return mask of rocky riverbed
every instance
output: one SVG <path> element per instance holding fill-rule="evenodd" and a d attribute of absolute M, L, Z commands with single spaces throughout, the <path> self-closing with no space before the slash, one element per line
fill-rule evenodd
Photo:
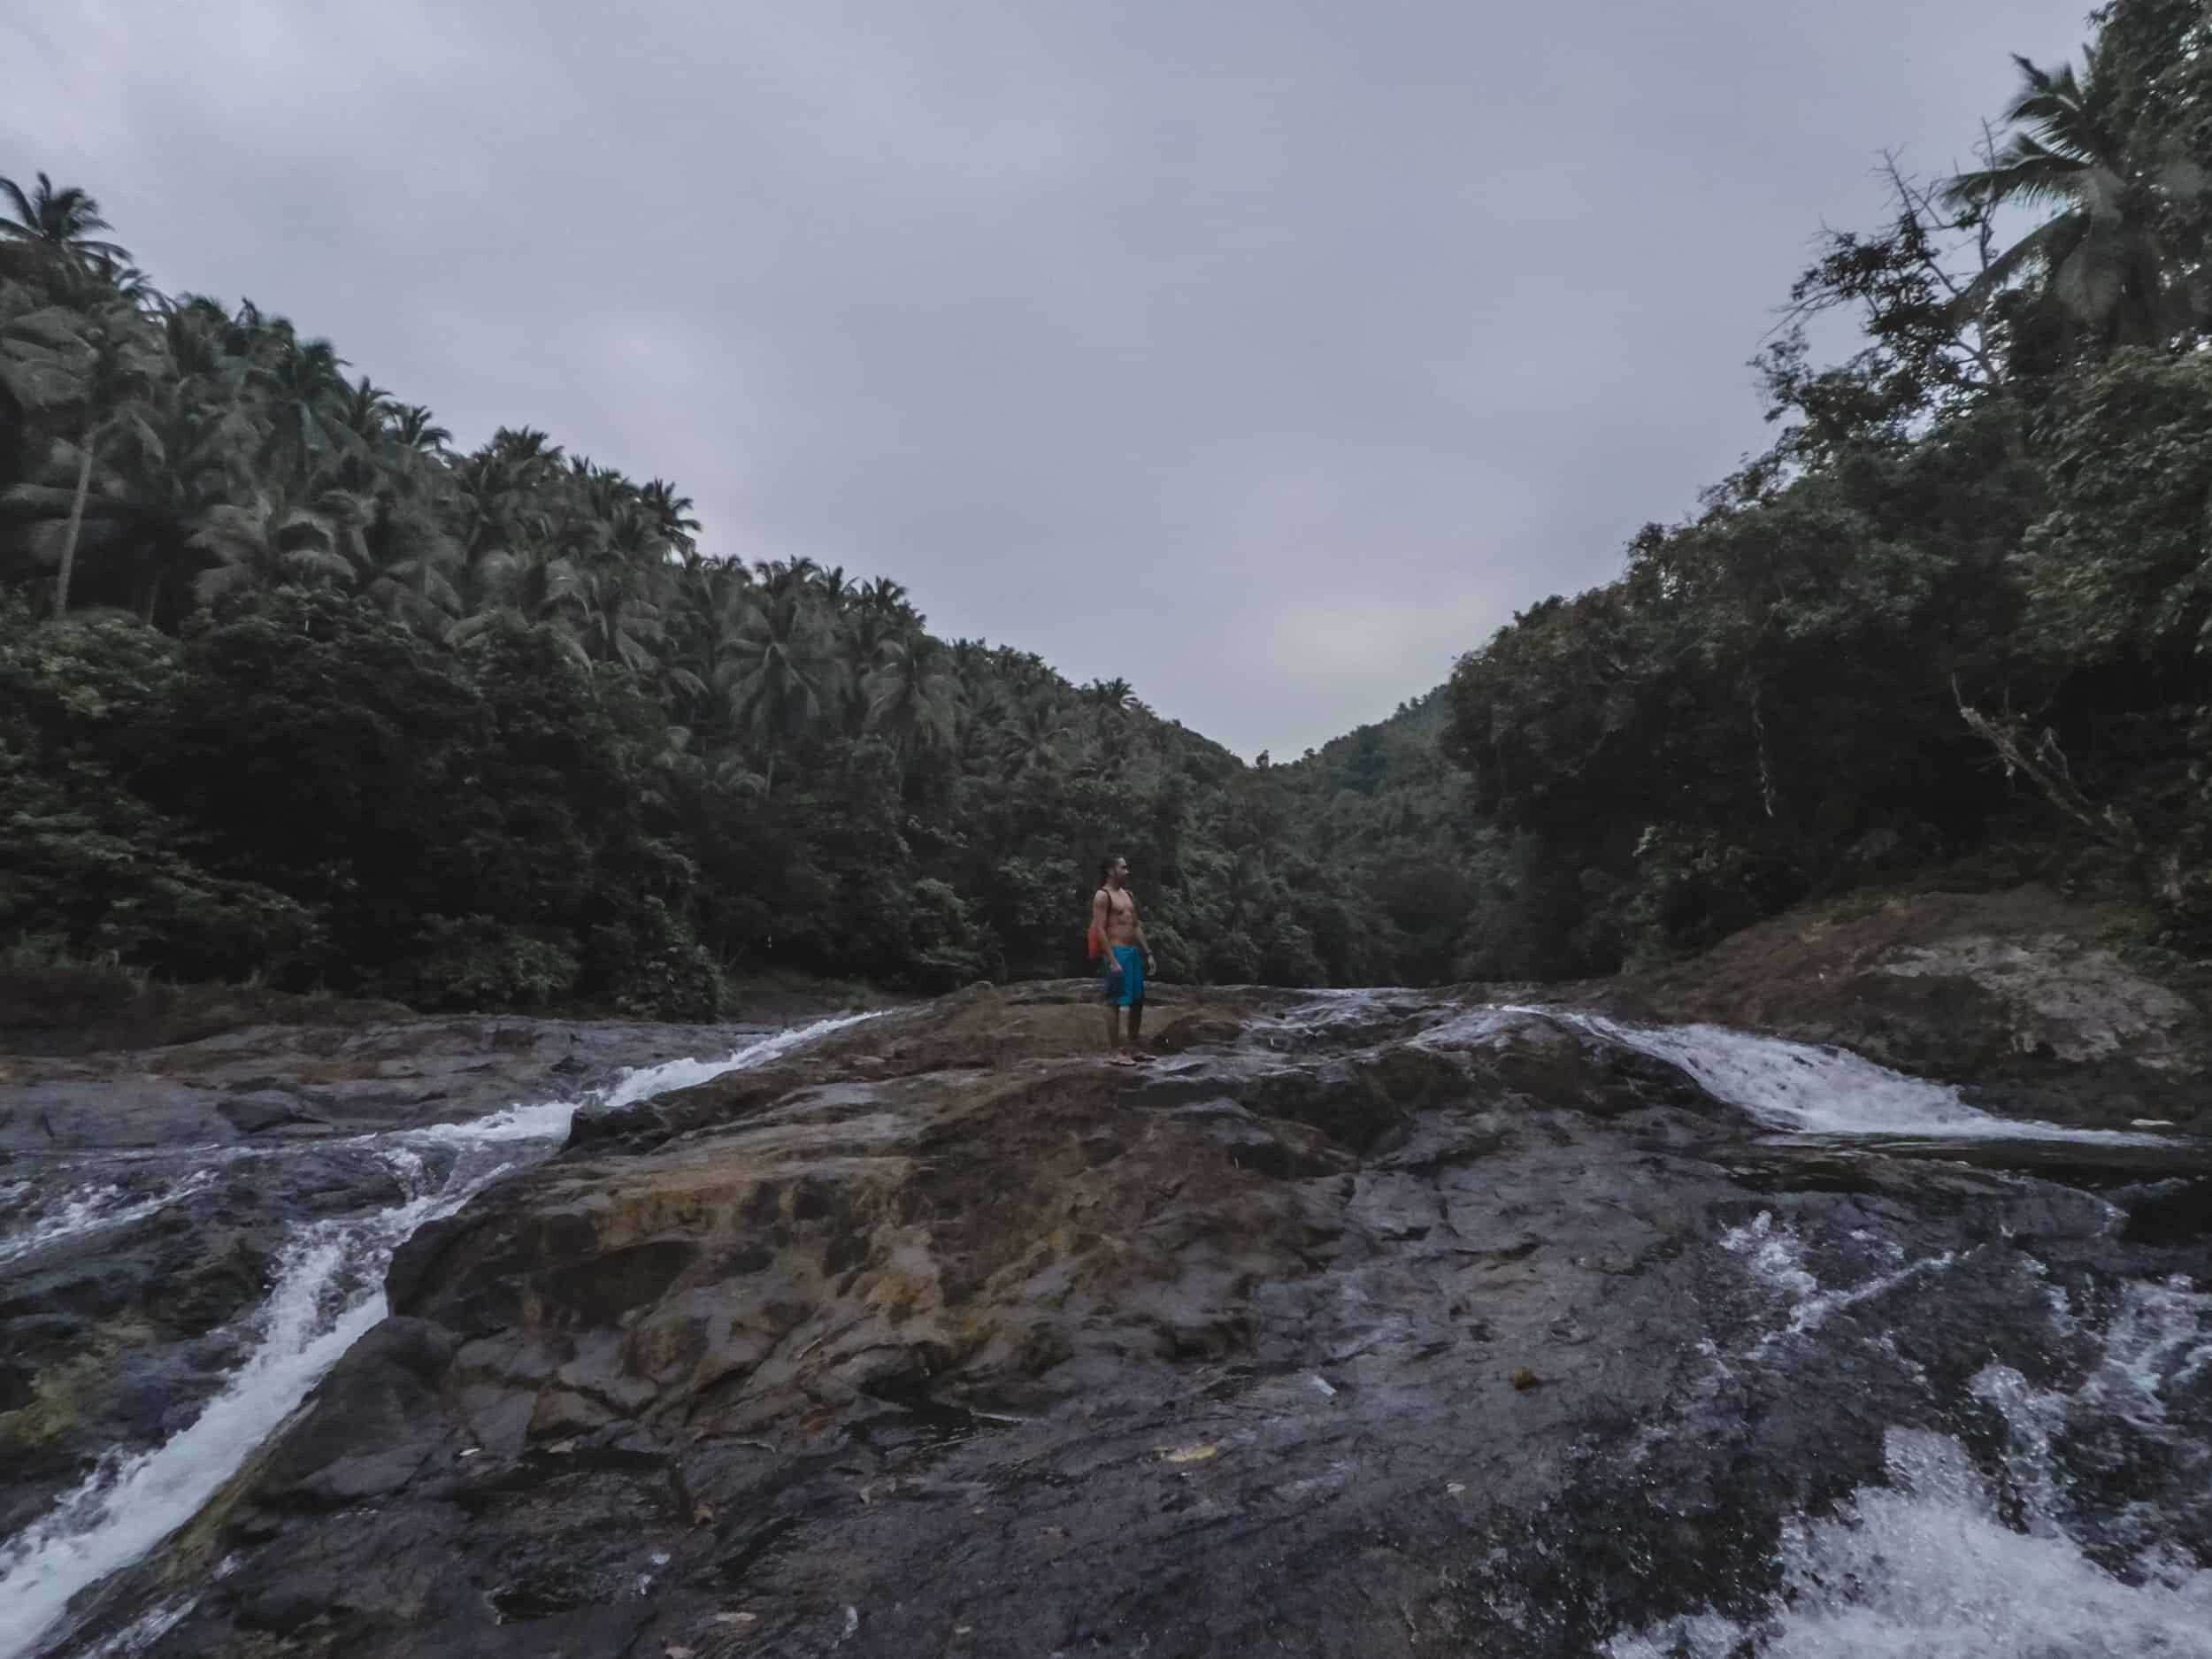
<path fill-rule="evenodd" d="M 2 1110 L 1 1347 L 0 1653 L 219 1655 L 2212 1655 L 2212 1146 L 2197 1067 L 2202 1010 L 2131 974 L 2076 912 L 1947 902 L 1917 933 L 1894 918 L 1805 967 L 1846 988 L 1791 1002 L 1739 960 L 1694 980 L 1556 990 L 1164 993 L 1147 1068 L 1103 1064 L 1087 986 L 985 988 L 852 1024 L 784 1033 L 437 1021 L 242 1033 L 145 1053 L 23 1064 Z M 1772 1033 L 1791 1031 L 1894 1059 L 1962 1000 L 1977 1019 L 1940 1081 Z"/>

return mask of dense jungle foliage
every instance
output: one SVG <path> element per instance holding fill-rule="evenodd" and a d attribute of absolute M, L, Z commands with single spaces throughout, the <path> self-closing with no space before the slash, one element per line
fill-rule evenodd
<path fill-rule="evenodd" d="M 1302 852 L 1279 778 L 1151 713 L 1120 680 L 1074 687 L 1031 654 L 932 635 L 900 585 L 798 563 L 750 565 L 706 556 L 682 492 L 567 456 L 542 431 L 508 429 L 465 455 L 426 409 L 403 404 L 278 316 L 155 291 L 111 242 L 91 197 L 40 178 L 19 189 L 0 265 L 0 943 L 18 964 L 95 960 L 173 979 L 233 979 L 397 997 L 426 1008 L 600 1006 L 673 1018 L 713 1012 L 730 973 L 796 972 L 922 987 L 1079 969 L 1094 870 L 1110 852 L 1132 859 L 1163 972 L 1182 979 L 1347 981 L 1403 972 L 1392 914 L 1406 911 L 1425 975 L 1448 965 L 1450 929 L 1387 895 L 1452 880 L 1389 848 L 1373 862 L 1386 902 L 1370 904 L 1359 857 L 1323 871 Z"/>
<path fill-rule="evenodd" d="M 1935 867 L 1988 879 L 2039 874 L 2146 900 L 2171 947 L 2201 956 L 2212 936 L 2212 362 L 2201 348 L 2212 319 L 2212 24 L 2194 0 L 2123 0 L 2098 14 L 2082 67 L 2048 71 L 2018 59 L 2023 87 L 1978 170 L 1927 184 L 1892 170 L 1895 217 L 1874 233 L 1829 235 L 1792 295 L 1795 319 L 1758 363 L 1781 437 L 1714 491 L 1694 521 L 1637 535 L 1618 581 L 1528 610 L 1455 672 L 1446 749 L 1471 771 L 1471 813 L 1487 838 L 1466 972 L 1579 973 L 1678 954 L 1809 895 Z M 1810 365 L 1801 323 L 1839 307 L 1855 315 L 1864 349 L 1839 366 Z"/>
<path fill-rule="evenodd" d="M 394 995 L 424 1007 L 604 1006 L 672 1018 L 715 1011 L 730 973 L 791 970 L 917 987 L 1075 970 L 1092 872 L 1110 851 L 1131 858 L 1164 973 L 1173 979 L 1343 983 L 1567 975 L 1664 959 L 1809 895 L 1935 869 L 1990 880 L 2039 873 L 2146 899 L 2174 948 L 2202 955 L 2212 935 L 2212 373 L 2200 345 L 2212 322 L 2212 41 L 2197 0 L 2123 0 L 2100 13 L 2081 68 L 2021 66 L 2023 89 L 1978 170 L 1933 182 L 1894 173 L 1895 216 L 1872 233 L 1830 235 L 1791 296 L 1795 319 L 1759 361 L 1779 435 L 1686 523 L 1640 534 L 1615 584 L 1525 611 L 1431 695 L 1290 764 L 1250 764 L 1148 709 L 1122 681 L 1073 686 L 1030 654 L 933 635 L 898 584 L 810 565 L 710 557 L 680 488 L 601 467 L 520 426 L 472 450 L 278 315 L 152 288 L 80 188 L 7 184 L 0 234 L 0 945 L 20 961 L 101 959 L 152 973 Z M 1839 365 L 1813 364 L 1801 324 L 1838 308 L 1856 319 L 1864 348 Z"/>

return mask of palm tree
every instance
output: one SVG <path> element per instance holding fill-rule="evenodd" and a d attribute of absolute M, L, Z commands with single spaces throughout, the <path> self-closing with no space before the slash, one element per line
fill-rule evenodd
<path fill-rule="evenodd" d="M 952 740 L 959 707 L 959 687 L 941 643 L 927 634 L 917 631 L 883 643 L 876 667 L 866 678 L 868 727 L 887 733 L 902 754 L 946 747 Z"/>
<path fill-rule="evenodd" d="M 439 514 L 419 496 L 388 488 L 378 492 L 364 537 L 372 575 L 367 590 L 370 597 L 432 637 L 443 637 L 464 606 L 458 581 L 465 564 L 463 549 L 446 529 Z"/>
<path fill-rule="evenodd" d="M 681 692 L 687 704 L 686 726 L 695 725 L 703 711 L 695 706 L 714 674 L 724 631 L 724 618 L 738 613 L 740 595 L 750 580 L 749 572 L 740 561 L 709 557 L 694 549 L 665 570 L 661 583 L 669 646 L 658 669 L 662 681 Z"/>
<path fill-rule="evenodd" d="M 1133 689 L 1125 680 L 1118 678 L 1092 681 L 1079 694 L 1090 713 L 1100 768 L 1108 772 L 1118 772 L 1127 757 L 1135 705 Z"/>
<path fill-rule="evenodd" d="M 148 419 L 154 412 L 151 397 L 165 369 L 159 338 L 128 301 L 113 300 L 89 314 L 51 306 L 14 319 L 0 335 L 0 374 L 18 398 L 28 405 L 66 409 L 79 424 L 75 445 L 76 475 L 66 526 L 61 540 L 54 614 L 65 614 L 79 539 L 94 469 L 103 445 L 126 442 L 158 457 L 162 442 Z"/>
<path fill-rule="evenodd" d="M 824 628 L 803 591 L 792 589 L 787 579 L 784 593 L 767 592 L 743 608 L 723 641 L 715 678 L 726 700 L 732 720 L 750 733 L 766 755 L 765 785 L 772 790 L 778 757 L 783 747 L 815 720 L 835 689 L 833 662 L 825 649 Z"/>
<path fill-rule="evenodd" d="M 164 595 L 173 580 L 188 573 L 190 534 L 203 512 L 226 498 L 256 440 L 250 424 L 234 406 L 195 400 L 172 386 L 147 420 L 157 441 L 103 445 L 101 460 L 92 475 L 92 492 L 81 509 L 70 473 L 75 445 L 57 445 L 58 484 L 35 480 L 17 486 L 5 499 L 35 515 L 34 543 L 59 547 L 73 511 L 79 518 L 83 547 L 108 547 L 107 563 L 118 566 L 140 614 L 150 623 L 162 614 Z"/>
<path fill-rule="evenodd" d="M 764 562 L 756 566 L 756 581 L 766 599 L 774 603 L 796 603 L 805 598 L 810 587 L 819 574 L 819 568 L 811 559 L 802 557 L 792 560 Z"/>
<path fill-rule="evenodd" d="M 1121 713 L 1126 710 L 1133 695 L 1133 689 L 1125 679 L 1096 680 L 1082 688 L 1082 695 L 1086 703 L 1101 717 Z"/>
<path fill-rule="evenodd" d="M 884 616 L 898 626 L 919 626 L 921 619 L 910 604 L 908 592 L 903 585 L 887 578 L 876 578 L 863 585 L 856 593 L 856 604 L 861 613 Z"/>
<path fill-rule="evenodd" d="M 1945 204 L 1978 217 L 2014 201 L 2059 207 L 2060 211 L 1993 259 L 1958 301 L 1962 311 L 1978 315 L 2023 272 L 2039 267 L 2045 273 L 2045 295 L 2064 312 L 2115 344 L 2155 344 L 2169 341 L 2190 325 L 2187 298 L 2167 283 L 2173 262 L 2158 236 L 2160 208 L 2200 198 L 2207 182 L 2201 170 L 2185 161 L 2153 165 L 2153 158 L 2131 153 L 2116 104 L 2120 76 L 2109 72 L 2098 46 L 2091 45 L 2079 78 L 2070 64 L 2054 74 L 2016 55 L 2024 84 L 2003 117 L 2015 131 L 1987 167 L 1956 176 L 1941 193 Z"/>
<path fill-rule="evenodd" d="M 996 686 L 999 678 L 994 673 L 991 649 L 979 639 L 962 639 L 953 642 L 950 657 L 971 703 L 979 701 L 987 689 Z"/>
<path fill-rule="evenodd" d="M 660 609 L 640 597 L 635 591 L 635 573 L 618 565 L 605 565 L 580 572 L 571 590 L 572 625 L 588 656 L 597 662 L 618 662 L 634 672 L 642 671 L 656 660 L 652 647 L 664 637 Z"/>
<path fill-rule="evenodd" d="M 378 387 L 365 374 L 356 383 L 342 386 L 333 401 L 331 425 L 350 435 L 364 449 L 374 454 L 380 443 L 389 434 L 397 406 L 388 390 Z"/>
<path fill-rule="evenodd" d="M 1056 771 L 1072 735 L 1061 718 L 1057 704 L 1045 695 L 1033 695 L 1018 704 L 1001 732 L 1000 755 L 1010 774 L 1020 776 Z"/>
<path fill-rule="evenodd" d="M 436 423 L 433 411 L 424 405 L 396 406 L 394 413 L 394 435 L 403 449 L 422 455 L 444 454 L 454 435 L 449 429 Z"/>
<path fill-rule="evenodd" d="M 593 662 L 565 613 L 573 605 L 581 575 L 569 560 L 534 549 L 501 548 L 486 554 L 471 570 L 478 603 L 448 633 L 449 641 L 457 646 L 480 646 L 502 629 L 541 630 L 578 665 L 588 671 Z"/>
<path fill-rule="evenodd" d="M 516 613 L 526 625 L 549 620 L 557 616 L 574 594 L 581 576 L 571 560 L 536 549 L 502 548 L 487 554 L 476 565 L 474 574 L 481 603 L 476 608 L 480 611 L 505 610 Z"/>
<path fill-rule="evenodd" d="M 871 682 L 887 649 L 901 637 L 903 631 L 895 616 L 878 609 L 861 604 L 844 617 L 837 634 L 845 661 L 848 691 L 844 710 L 849 729 L 856 733 L 869 724 L 871 703 L 875 694 Z"/>
<path fill-rule="evenodd" d="M 127 301 L 136 308 L 150 313 L 165 313 L 173 305 L 169 298 L 154 287 L 149 275 L 135 266 L 97 253 L 87 258 L 81 276 L 73 277 L 64 284 L 64 292 L 91 296 L 95 300 L 110 294 Z"/>
<path fill-rule="evenodd" d="M 219 401 L 237 380 L 240 365 L 226 348 L 224 338 L 230 326 L 228 317 L 215 302 L 197 296 L 185 296 L 164 313 L 161 322 L 166 350 L 178 380 L 195 401 Z"/>
<path fill-rule="evenodd" d="M 227 503 L 212 507 L 202 516 L 190 539 L 192 545 L 212 556 L 217 563 L 198 577 L 195 588 L 204 603 L 239 588 L 321 583 L 351 586 L 368 561 L 362 532 L 368 518 L 368 503 L 343 492 L 332 491 L 296 503 L 280 492 L 264 492 L 244 505 Z"/>
<path fill-rule="evenodd" d="M 502 603 L 518 569 L 543 566 L 553 555 L 549 545 L 556 530 L 547 495 L 524 480 L 517 467 L 486 448 L 466 457 L 454 469 L 452 519 L 464 548 L 474 599 Z"/>
<path fill-rule="evenodd" d="M 253 379 L 266 398 L 270 425 L 265 457 L 296 485 L 303 481 L 315 460 L 335 446 L 340 429 L 334 411 L 348 389 L 341 370 L 346 365 L 327 340 L 317 339 L 302 342 L 289 336 L 288 324 L 272 365 L 254 372 Z"/>
<path fill-rule="evenodd" d="M 679 494 L 673 482 L 655 477 L 641 490 L 639 503 L 656 518 L 661 537 L 680 554 L 689 554 L 695 549 L 696 534 L 702 526 L 693 515 L 694 503 L 690 497 Z"/>
<path fill-rule="evenodd" d="M 552 443 L 548 434 L 536 428 L 498 428 L 483 453 L 503 465 L 521 486 L 534 487 L 547 481 L 550 474 L 563 464 L 565 456 L 561 446 Z"/>
<path fill-rule="evenodd" d="M 0 194 L 13 209 L 11 217 L 0 217 L 0 238 L 35 247 L 72 265 L 86 266 L 102 259 L 126 267 L 132 257 L 121 245 L 94 237 L 90 233 L 112 228 L 100 214 L 96 201 L 79 187 L 68 187 L 57 190 L 45 173 L 38 173 L 36 190 L 27 193 L 12 180 L 0 175 Z"/>
<path fill-rule="evenodd" d="M 600 521 L 599 542 L 606 555 L 633 568 L 641 579 L 649 579 L 667 565 L 672 549 L 657 518 L 638 503 L 624 502 Z"/>

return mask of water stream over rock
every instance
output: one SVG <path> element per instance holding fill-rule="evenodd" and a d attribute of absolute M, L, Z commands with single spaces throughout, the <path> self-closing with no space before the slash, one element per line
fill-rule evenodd
<path fill-rule="evenodd" d="M 1724 1029 L 1409 992 L 1164 995 L 1156 1064 L 1136 1073 L 1102 1064 L 1081 987 L 966 994 L 853 1029 L 793 1033 L 722 1061 L 662 1064 L 570 1108 L 172 1158 L 139 1152 L 0 1184 L 0 1289 L 69 1243 L 155 1228 L 262 1159 L 383 1186 L 374 1204 L 294 1219 L 259 1302 L 195 1337 L 216 1383 L 175 1425 L 51 1494 L 0 1546 L 0 1653 L 225 1655 L 259 1641 L 350 1655 L 1214 1655 L 1279 1651 L 1560 1659 L 2212 1655 L 2212 1147 L 2128 1124 L 2052 1125 L 2005 1117 L 1848 1053 Z"/>
<path fill-rule="evenodd" d="M 453 1213 L 497 1179 L 546 1157 L 568 1133 L 576 1101 L 506 1108 L 475 1119 L 348 1138 L 334 1144 L 361 1149 L 389 1172 L 396 1202 L 293 1225 L 277 1249 L 269 1292 L 225 1334 L 238 1357 L 214 1395 L 171 1436 L 142 1450 L 114 1449 L 27 1526 L 0 1541 L 0 1659 L 34 1651 L 77 1592 L 134 1562 L 197 1512 L 350 1347 L 387 1315 L 383 1283 L 394 1250 L 426 1223 Z M 269 1174 L 255 1165 L 298 1158 L 298 1148 L 200 1148 L 76 1156 L 38 1180 L 12 1181 L 0 1194 L 0 1267 L 58 1251 L 149 1219 L 225 1180 L 259 1181 Z M 719 1059 L 683 1059 L 632 1071 L 603 1093 L 603 1103 L 614 1109 L 774 1058 L 812 1036 L 853 1023 L 849 1018 L 772 1034 Z M 124 1649 L 150 1640 L 150 1626 Z M 318 1156 L 334 1143 L 313 1142 Z"/>

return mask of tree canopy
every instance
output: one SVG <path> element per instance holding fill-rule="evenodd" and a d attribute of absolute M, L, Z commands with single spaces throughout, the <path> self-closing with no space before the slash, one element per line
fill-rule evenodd
<path fill-rule="evenodd" d="M 1928 180 L 1890 168 L 1893 211 L 1874 228 L 1826 233 L 1757 366 L 1777 434 L 1684 522 L 1640 532 L 1615 582 L 1532 605 L 1461 661 L 1447 686 L 1290 764 L 1243 763 L 1112 681 L 1079 687 L 1017 648 L 936 636 L 900 583 L 792 560 L 718 557 L 678 482 L 634 480 L 520 424 L 465 450 L 434 414 L 259 305 L 156 291 L 78 187 L 0 188 L 0 944 L 145 970 L 395 995 L 426 1007 L 604 1005 L 668 1016 L 715 1010 L 728 974 L 789 970 L 920 987 L 1078 970 L 1092 872 L 1109 853 L 1128 856 L 1169 978 L 1328 984 L 1583 974 L 1663 960 L 1801 898 L 1871 880 L 2049 878 L 2136 897 L 2192 960 L 2212 947 L 2212 38 L 2196 0 L 2121 0 L 2096 14 L 2080 66 L 2019 63 L 2021 87 L 1975 167 Z M 1840 363 L 1815 362 L 1803 324 L 1822 311 L 1849 315 L 1860 342 Z"/>

